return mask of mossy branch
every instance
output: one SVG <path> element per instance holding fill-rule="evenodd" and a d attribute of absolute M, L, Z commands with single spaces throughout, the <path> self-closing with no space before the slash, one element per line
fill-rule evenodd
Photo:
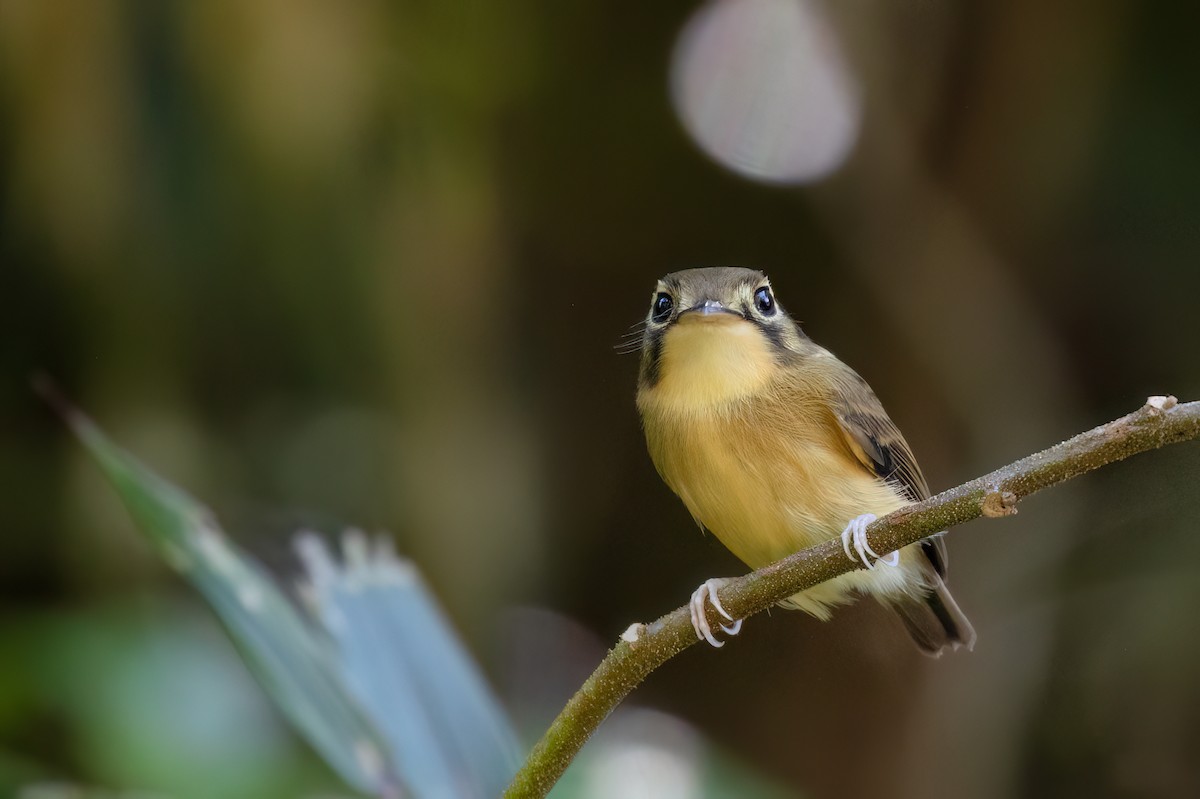
<path fill-rule="evenodd" d="M 1016 503 L 1033 493 L 1132 455 L 1200 437 L 1200 401 L 1179 405 L 1173 397 L 1152 397 L 1137 411 L 933 497 L 894 512 L 868 526 L 868 536 L 873 550 L 888 553 L 935 533 L 983 516 L 998 517 L 1016 513 Z M 686 605 L 649 624 L 633 624 L 569 702 L 537 744 L 505 793 L 506 797 L 545 797 L 595 729 L 644 678 L 672 657 L 697 642 Z M 735 618 L 745 618 L 767 609 L 793 594 L 862 566 L 847 558 L 836 538 L 729 582 L 719 593 L 722 604 Z M 714 626 L 719 619 L 709 617 Z"/>

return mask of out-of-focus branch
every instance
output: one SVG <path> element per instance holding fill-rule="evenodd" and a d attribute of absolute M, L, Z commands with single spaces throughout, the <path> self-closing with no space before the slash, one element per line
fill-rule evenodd
<path fill-rule="evenodd" d="M 887 553 L 916 542 L 924 537 L 982 516 L 997 517 L 1015 514 L 1018 501 L 1035 492 L 1144 451 L 1200 437 L 1200 402 L 1178 404 L 1174 397 L 1152 397 L 1137 411 L 919 503 L 902 508 L 868 526 L 868 535 L 873 551 Z M 569 702 L 537 744 L 507 790 L 505 797 L 545 797 L 597 726 L 652 671 L 697 641 L 686 605 L 649 624 L 633 624 Z M 729 582 L 719 593 L 721 603 L 737 619 L 763 611 L 794 594 L 856 568 L 856 563 L 848 558 L 836 538 Z"/>

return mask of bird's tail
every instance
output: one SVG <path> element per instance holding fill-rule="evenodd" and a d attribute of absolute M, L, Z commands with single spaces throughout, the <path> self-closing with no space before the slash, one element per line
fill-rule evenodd
<path fill-rule="evenodd" d="M 947 647 L 972 649 L 976 640 L 975 630 L 956 602 L 940 576 L 930 575 L 933 583 L 932 590 L 924 597 L 906 599 L 895 603 L 894 608 L 900 616 L 913 640 L 924 653 L 938 658 Z"/>

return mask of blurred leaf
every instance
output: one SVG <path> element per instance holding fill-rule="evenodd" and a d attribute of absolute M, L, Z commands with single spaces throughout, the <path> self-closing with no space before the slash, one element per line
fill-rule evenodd
<path fill-rule="evenodd" d="M 164 557 L 204 595 L 227 627 L 252 669 L 289 719 L 332 766 L 351 786 L 376 795 L 396 795 L 397 781 L 386 754 L 389 749 L 377 729 L 345 687 L 333 649 L 307 623 L 264 571 L 228 541 L 207 509 L 149 471 L 109 441 L 85 416 L 67 409 L 64 416 L 105 473 L 144 533 L 157 544 Z"/>
<path fill-rule="evenodd" d="M 507 717 L 411 563 L 400 560 L 381 541 L 374 549 L 364 534 L 348 532 L 344 540 L 345 565 L 337 564 L 316 536 L 306 532 L 296 542 L 309 576 L 302 588 L 313 618 L 306 619 L 264 570 L 226 538 L 209 511 L 111 443 L 87 418 L 57 402 L 69 423 L 105 473 L 145 534 L 157 544 L 165 559 L 191 581 L 217 611 L 257 676 L 291 721 L 348 783 L 375 796 L 399 796 L 401 785 L 418 797 L 485 797 L 500 794 L 519 764 L 520 749 Z"/>
<path fill-rule="evenodd" d="M 419 796 L 445 795 L 446 786 L 453 786 L 453 796 L 489 797 L 501 794 L 520 762 L 520 751 L 511 725 L 490 691 L 487 684 L 413 566 L 393 555 L 385 539 L 377 539 L 374 548 L 365 535 L 353 530 L 343 537 L 344 566 L 338 567 L 319 538 L 309 532 L 300 536 L 296 547 L 305 561 L 311 582 L 305 593 L 314 603 L 314 611 L 337 644 L 347 685 L 389 740 L 394 764 L 406 783 Z"/>

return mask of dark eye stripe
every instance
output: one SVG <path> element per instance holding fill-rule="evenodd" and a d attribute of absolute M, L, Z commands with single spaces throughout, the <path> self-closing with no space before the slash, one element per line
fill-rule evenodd
<path fill-rule="evenodd" d="M 648 339 L 643 351 L 643 359 L 640 376 L 640 381 L 649 388 L 658 384 L 661 374 L 661 360 L 665 328 L 656 328 L 648 331 Z"/>
<path fill-rule="evenodd" d="M 784 330 L 778 324 L 765 322 L 750 315 L 747 319 L 758 328 L 776 350 L 781 353 L 788 351 Z"/>

